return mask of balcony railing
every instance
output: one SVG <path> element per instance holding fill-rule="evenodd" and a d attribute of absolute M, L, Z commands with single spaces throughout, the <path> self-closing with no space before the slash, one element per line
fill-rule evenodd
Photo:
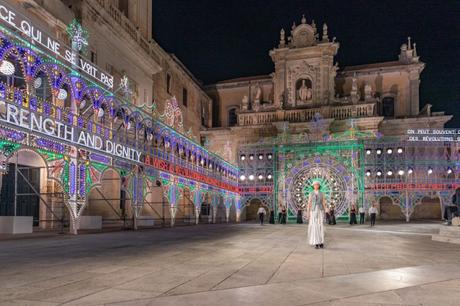
<path fill-rule="evenodd" d="M 375 103 L 365 103 L 365 104 L 338 106 L 326 106 L 314 108 L 304 109 L 280 110 L 257 112 L 244 112 L 238 114 L 238 123 L 240 126 L 261 125 L 280 121 L 297 122 L 307 122 L 313 120 L 316 114 L 320 114 L 324 118 L 331 118 L 340 120 L 350 118 L 370 117 L 374 115 Z"/>

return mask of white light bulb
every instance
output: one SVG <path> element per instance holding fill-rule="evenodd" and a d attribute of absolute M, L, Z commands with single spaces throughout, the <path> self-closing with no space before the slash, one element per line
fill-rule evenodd
<path fill-rule="evenodd" d="M 249 175 L 249 180 L 252 180 L 250 181 L 254 180 L 254 175 L 250 174 L 252 175 Z"/>
<path fill-rule="evenodd" d="M 80 104 L 80 109 L 83 109 L 86 105 L 86 100 L 82 100 Z"/>
<path fill-rule="evenodd" d="M 61 100 L 65 100 L 67 98 L 67 94 L 68 95 L 66 90 L 64 89 L 59 89 L 59 91 L 57 97 L 57 98 Z"/>
<path fill-rule="evenodd" d="M 42 78 L 39 77 L 35 79 L 34 82 L 34 88 L 37 89 L 41 87 L 42 83 Z"/>
<path fill-rule="evenodd" d="M 0 72 L 5 75 L 7 75 L 9 76 L 14 74 L 15 73 L 15 69 L 14 65 L 10 62 L 6 60 L 3 60 L 0 65 Z"/>
<path fill-rule="evenodd" d="M 241 181 L 244 181 L 246 179 L 245 175 L 241 175 L 240 178 Z"/>

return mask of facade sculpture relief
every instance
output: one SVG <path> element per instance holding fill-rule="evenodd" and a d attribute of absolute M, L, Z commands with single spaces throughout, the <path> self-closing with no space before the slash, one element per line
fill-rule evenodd
<path fill-rule="evenodd" d="M 249 99 L 247 95 L 244 95 L 242 99 L 242 105 L 241 103 L 242 107 L 242 111 L 247 111 L 249 108 Z"/>
<path fill-rule="evenodd" d="M 310 101 L 312 98 L 312 94 L 311 81 L 307 79 L 301 79 L 303 80 L 299 80 L 298 83 L 301 82 L 301 84 L 299 88 L 297 90 L 297 98 L 302 102 Z M 306 82 L 308 82 L 309 86 L 307 86 Z"/>

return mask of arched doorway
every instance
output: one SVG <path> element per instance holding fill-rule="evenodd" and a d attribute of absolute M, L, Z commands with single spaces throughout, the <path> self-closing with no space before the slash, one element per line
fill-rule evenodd
<path fill-rule="evenodd" d="M 183 224 L 187 224 L 187 225 L 195 223 L 195 207 L 192 199 L 190 190 L 188 188 L 184 188 L 182 191 L 182 196 L 178 201 L 176 205 L 177 210 L 176 211 L 175 224 L 178 225 Z"/>
<path fill-rule="evenodd" d="M 245 207 L 243 212 L 242 213 L 242 220 L 252 222 L 258 221 L 258 210 L 260 206 L 264 207 L 267 213 L 265 216 L 265 219 L 268 220 L 269 209 L 263 203 L 260 199 L 256 198 L 254 198 L 249 201 L 249 202 Z"/>
<path fill-rule="evenodd" d="M 108 229 L 113 228 L 125 228 L 132 225 L 132 208 L 128 193 L 125 188 L 126 182 L 115 169 L 109 168 L 102 173 L 100 185 L 93 187 L 88 194 L 88 201 L 82 215 L 80 223 L 80 229 L 97 229 L 96 223 L 100 222 L 100 227 Z M 89 228 L 85 228 L 88 223 Z"/>
<path fill-rule="evenodd" d="M 236 207 L 234 203 L 230 206 L 229 215 L 229 222 L 231 223 L 235 223 L 236 221 Z"/>
<path fill-rule="evenodd" d="M 399 220 L 404 219 L 401 209 L 398 205 L 393 205 L 393 201 L 390 197 L 384 196 L 379 199 L 379 204 L 380 208 L 379 213 L 381 219 L 386 220 Z"/>
<path fill-rule="evenodd" d="M 65 227 L 68 227 L 70 218 L 68 209 L 65 204 L 65 196 L 62 186 L 58 181 L 48 178 L 48 166 L 42 156 L 33 150 L 25 149 L 20 149 L 7 160 L 8 168 L 8 172 L 0 177 L 0 216 L 32 216 L 34 230 L 56 230 L 63 231 Z M 55 171 L 53 166 L 49 171 Z"/>
<path fill-rule="evenodd" d="M 441 219 L 441 215 L 442 213 L 440 201 L 439 197 L 432 198 L 430 197 L 426 197 L 422 198 L 419 204 L 415 206 L 414 210 L 411 217 L 413 219 L 437 219 L 437 220 Z"/>
<path fill-rule="evenodd" d="M 363 177 L 362 173 L 353 167 L 353 163 L 349 163 L 344 160 L 337 159 L 327 155 L 319 155 L 296 161 L 295 166 L 290 169 L 286 176 L 286 196 L 288 212 L 288 219 L 296 219 L 297 212 L 300 210 L 305 210 L 307 205 L 309 196 L 313 189 L 313 182 L 320 181 L 320 190 L 324 193 L 327 203 L 334 203 L 336 215 L 338 217 L 347 215 L 348 208 L 352 203 L 359 204 L 363 201 L 363 194 L 358 187 L 363 185 Z M 352 154 L 352 152 L 346 152 L 346 154 Z"/>
<path fill-rule="evenodd" d="M 165 225 L 166 221 L 165 215 L 167 210 L 169 210 L 169 205 L 168 207 L 167 201 L 164 197 L 163 189 L 160 181 L 156 181 L 148 188 L 149 192 L 145 196 L 144 200 L 144 204 L 139 217 L 137 223 L 139 227 L 146 227 L 158 225 Z"/>
<path fill-rule="evenodd" d="M 212 217 L 211 197 L 211 194 L 208 192 L 206 192 L 203 198 L 203 200 L 201 204 L 199 221 L 200 223 L 203 222 L 208 223 L 211 221 Z"/>
<path fill-rule="evenodd" d="M 226 208 L 224 204 L 224 202 L 221 196 L 219 196 L 219 200 L 217 206 L 214 207 L 214 209 L 216 209 L 215 219 L 215 223 L 225 223 L 226 221 Z"/>

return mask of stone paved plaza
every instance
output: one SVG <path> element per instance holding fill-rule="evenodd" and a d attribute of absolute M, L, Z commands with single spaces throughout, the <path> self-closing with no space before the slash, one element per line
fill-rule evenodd
<path fill-rule="evenodd" d="M 460 305 L 460 246 L 432 241 L 430 236 L 440 226 L 434 223 L 412 224 L 380 224 L 376 227 L 339 225 L 327 228 L 327 244 L 325 250 L 316 250 L 306 245 L 306 225 L 269 225 L 261 226 L 253 224 L 227 225 L 204 225 L 166 229 L 118 232 L 73 236 L 69 235 L 0 241 L 0 305 L 220 305 Z"/>

